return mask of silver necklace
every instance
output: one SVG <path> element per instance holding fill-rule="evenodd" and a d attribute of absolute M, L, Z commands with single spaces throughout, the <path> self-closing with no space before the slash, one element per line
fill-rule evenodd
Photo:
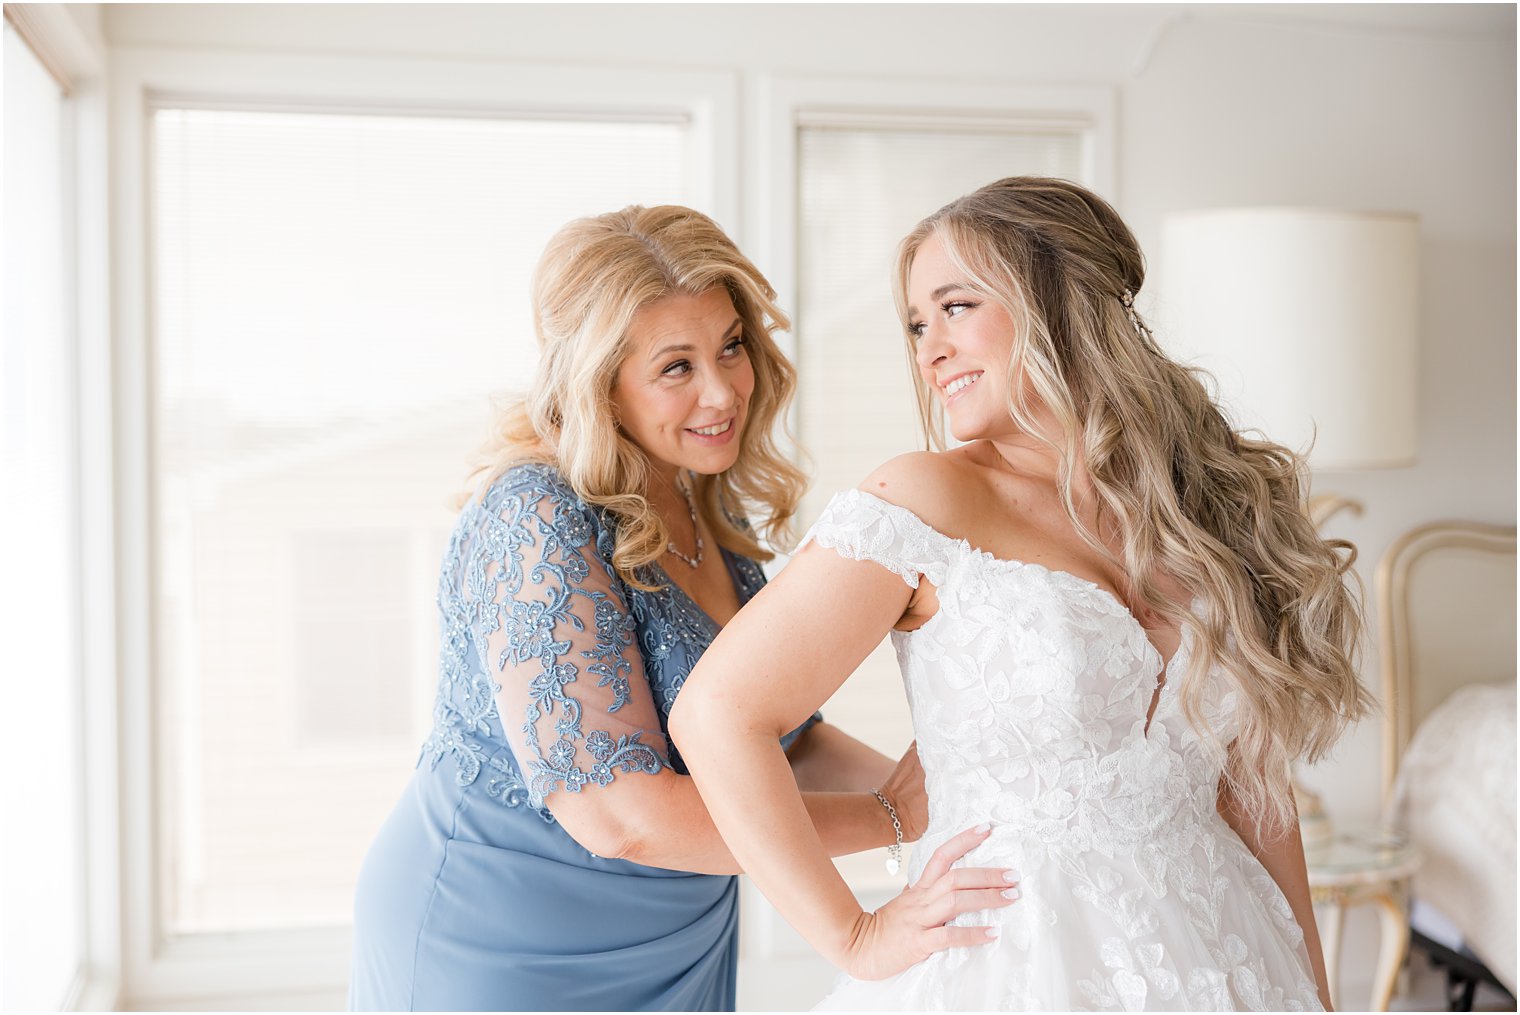
<path fill-rule="evenodd" d="M 684 495 L 688 508 L 696 545 L 695 557 L 689 557 L 680 551 L 672 541 L 668 541 L 667 548 L 670 553 L 693 569 L 699 568 L 704 559 L 704 546 L 697 523 L 697 513 L 692 492 L 685 484 L 677 483 L 678 487 Z"/>

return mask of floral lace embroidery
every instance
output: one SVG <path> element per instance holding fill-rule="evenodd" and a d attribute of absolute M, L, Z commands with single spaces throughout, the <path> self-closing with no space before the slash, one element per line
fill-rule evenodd
<path fill-rule="evenodd" d="M 486 771 L 485 793 L 507 806 L 529 806 L 552 821 L 543 799 L 554 790 L 577 792 L 587 785 L 609 786 L 618 773 L 655 773 L 668 766 L 685 773 L 668 740 L 668 713 L 689 671 L 719 629 L 686 594 L 653 568 L 647 578 L 666 587 L 650 593 L 627 587 L 610 567 L 613 527 L 580 501 L 554 469 L 540 464 L 511 468 L 461 514 L 445 555 L 438 592 L 441 621 L 440 677 L 433 729 L 421 752 L 434 768 L 447 755 L 455 760 L 459 785 L 471 785 Z M 512 731 L 523 766 L 508 748 L 498 709 L 498 672 L 516 679 L 530 672 L 522 724 Z M 651 722 L 630 727 L 598 723 L 586 709 L 594 698 L 597 714 L 620 720 L 646 685 L 652 697 Z M 764 575 L 752 561 L 730 556 L 743 603 L 764 584 Z M 642 682 L 635 688 L 633 660 L 642 657 Z"/>
<path fill-rule="evenodd" d="M 902 668 L 930 802 L 930 824 L 909 867 L 912 881 L 939 843 L 965 828 L 991 820 L 993 834 L 961 862 L 974 866 L 1010 866 L 1023 876 L 1023 898 L 1011 908 L 966 915 L 958 923 L 1001 925 L 1001 940 L 988 948 L 951 950 L 882 985 L 847 984 L 824 1005 L 948 1009 L 967 1007 L 1118 1009 L 1318 1009 L 1318 997 L 1300 931 L 1279 888 L 1216 811 L 1216 790 L 1223 760 L 1214 744 L 1233 737 L 1236 700 L 1221 680 L 1206 687 L 1204 717 L 1219 738 L 1199 737 L 1165 687 L 1148 726 L 1145 720 L 1163 661 L 1138 622 L 1113 595 L 1080 577 L 1019 561 L 999 559 L 938 532 L 907 510 L 858 490 L 837 495 L 806 537 L 849 558 L 875 561 L 915 587 L 923 575 L 936 585 L 939 611 L 916 632 L 892 634 Z M 1187 630 L 1169 669 L 1185 660 L 1191 637 Z"/>

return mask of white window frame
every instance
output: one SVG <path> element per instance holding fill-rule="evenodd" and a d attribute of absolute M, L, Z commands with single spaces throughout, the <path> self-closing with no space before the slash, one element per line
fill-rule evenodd
<path fill-rule="evenodd" d="M 78 683 L 81 785 L 75 788 L 83 815 L 83 935 L 81 961 L 62 1005 L 63 1010 L 100 1010 L 114 1008 L 119 996 L 121 970 L 117 723 L 116 601 L 114 591 L 114 546 L 111 355 L 107 151 L 107 59 L 102 48 L 61 4 L 6 4 L 6 17 L 65 89 L 65 150 L 59 153 L 65 171 L 65 260 L 71 317 L 68 355 L 73 384 L 67 415 L 73 425 L 74 460 L 70 465 L 74 498 L 68 523 L 79 539 L 73 561 L 79 643 L 75 679 Z"/>
<path fill-rule="evenodd" d="M 150 273 L 151 237 L 149 209 L 152 110 L 170 103 L 203 108 L 280 109 L 294 111 L 612 119 L 680 118 L 688 124 L 692 199 L 730 230 L 737 215 L 738 78 L 735 74 L 514 64 L 488 61 L 316 56 L 131 47 L 114 50 L 111 69 L 115 310 L 115 452 L 121 715 L 124 978 L 123 1000 L 134 1007 L 178 1008 L 216 998 L 266 999 L 266 1003 L 305 1006 L 325 1002 L 347 987 L 351 938 L 349 927 L 172 936 L 166 932 L 159 910 L 161 876 L 156 758 L 153 537 L 151 436 Z"/>

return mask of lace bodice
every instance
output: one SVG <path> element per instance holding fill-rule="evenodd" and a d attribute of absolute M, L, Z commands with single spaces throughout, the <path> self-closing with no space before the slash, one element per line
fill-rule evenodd
<path fill-rule="evenodd" d="M 1215 810 L 1225 745 L 1235 734 L 1234 698 L 1220 679 L 1204 687 L 1206 735 L 1192 728 L 1175 701 L 1192 636 L 1185 627 L 1178 650 L 1166 665 L 1141 625 L 1114 595 L 1085 579 L 1030 563 L 996 558 L 930 527 L 913 513 L 858 489 L 836 495 L 806 538 L 852 559 L 875 561 L 915 587 L 925 578 L 937 588 L 938 612 L 917 631 L 893 633 L 926 778 L 931 822 L 909 869 L 913 881 L 938 843 L 965 828 L 990 820 L 993 835 L 964 862 L 1011 865 L 1024 876 L 1025 898 L 997 916 L 1012 948 L 1052 947 L 1065 936 L 1093 967 L 1075 971 L 1068 996 L 1052 997 L 1013 971 L 1006 995 L 978 1000 L 994 1007 L 1142 1007 L 1146 1004 L 1191 1008 L 1315 1006 L 1316 990 L 1299 965 L 1286 985 L 1251 952 L 1252 935 L 1231 929 L 1226 902 L 1238 882 L 1289 947 L 1302 952 L 1302 935 L 1280 890 Z M 1163 927 L 1168 908 L 1199 937 L 1200 954 L 1174 956 L 1176 928 Z M 954 950 L 936 963 L 965 963 L 974 950 Z M 1168 677 L 1146 722 L 1164 668 Z"/>
<path fill-rule="evenodd" d="M 877 561 L 917 588 L 921 574 L 937 587 L 939 612 L 917 631 L 892 635 L 902 668 L 937 824 L 972 818 L 965 805 L 997 789 L 994 821 L 1027 827 L 1041 843 L 1081 845 L 1085 839 L 1112 848 L 1139 845 L 1173 822 L 1179 809 L 1197 805 L 1212 814 L 1223 755 L 1206 747 L 1174 706 L 1176 681 L 1165 682 L 1147 731 L 1147 717 L 1164 663 L 1137 620 L 1111 593 L 1084 579 L 1035 564 L 999 559 L 934 530 L 909 511 L 856 489 L 837 496 L 807 536 L 849 557 Z M 1214 701 L 1213 717 L 1223 743 L 1231 736 L 1228 702 Z M 1179 671 L 1191 636 L 1185 628 L 1181 645 L 1164 669 Z"/>
<path fill-rule="evenodd" d="M 442 626 L 440 673 L 433 728 L 421 755 L 433 765 L 452 755 L 460 786 L 473 785 L 486 772 L 485 792 L 507 806 L 526 805 L 551 818 L 543 800 L 549 793 L 609 785 L 621 775 L 685 769 L 668 738 L 668 714 L 687 675 L 721 628 L 683 591 L 652 565 L 642 577 L 659 588 L 649 592 L 626 585 L 611 566 L 614 521 L 581 501 L 558 472 L 548 465 L 529 464 L 512 467 L 461 512 L 445 554 L 437 596 Z M 753 561 L 722 551 L 742 604 L 764 585 L 764 575 Z"/>

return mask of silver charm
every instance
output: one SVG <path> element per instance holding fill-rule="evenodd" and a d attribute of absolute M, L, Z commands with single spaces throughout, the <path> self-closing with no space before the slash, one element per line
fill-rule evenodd
<path fill-rule="evenodd" d="M 902 829 L 895 809 L 888 799 L 877 789 L 870 791 L 888 812 L 893 826 L 896 841 L 892 844 L 887 846 L 887 859 L 884 864 L 889 875 L 897 875 L 901 869 L 901 854 L 903 839 Z"/>

